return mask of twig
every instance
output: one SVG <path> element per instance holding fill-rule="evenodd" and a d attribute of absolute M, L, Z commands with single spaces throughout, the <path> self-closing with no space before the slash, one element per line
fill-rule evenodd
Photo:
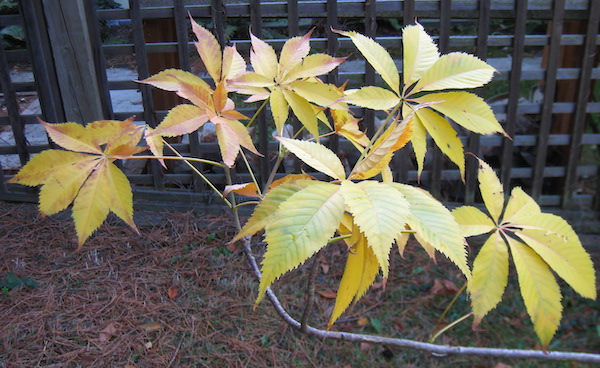
<path fill-rule="evenodd" d="M 314 303 L 315 285 L 318 267 L 319 262 L 318 257 L 321 252 L 321 250 L 315 254 L 312 265 L 310 269 L 308 278 L 306 291 L 307 297 L 306 305 L 301 319 L 301 330 L 306 333 L 308 325 L 307 323 Z"/>
<path fill-rule="evenodd" d="M 405 339 L 383 337 L 361 334 L 321 330 L 310 326 L 306 326 L 306 333 L 323 339 L 333 339 L 345 341 L 363 342 L 388 345 L 425 351 L 439 356 L 458 355 L 466 355 L 521 359 L 534 359 L 558 361 L 572 361 L 590 363 L 600 363 L 600 354 L 565 352 L 556 351 L 550 352 L 538 350 L 531 350 L 451 346 L 446 346 Z M 288 314 L 270 287 L 266 291 L 267 297 L 277 312 L 284 321 L 296 329 L 301 330 L 301 324 Z M 260 282 L 261 274 L 251 248 L 250 237 L 246 237 L 243 242 L 246 255 L 256 277 Z"/>

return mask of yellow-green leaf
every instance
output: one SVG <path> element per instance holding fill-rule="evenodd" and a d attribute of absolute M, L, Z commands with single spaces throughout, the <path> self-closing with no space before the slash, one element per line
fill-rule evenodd
<path fill-rule="evenodd" d="M 418 233 L 423 240 L 430 244 L 456 264 L 466 277 L 470 279 L 471 273 L 467 264 L 467 257 L 465 245 L 465 240 L 461 233 L 459 225 L 456 222 L 450 211 L 428 193 L 421 189 L 407 185 L 394 183 L 393 185 L 398 191 L 404 195 L 410 205 L 410 215 L 407 222 L 411 229 Z M 400 228 L 396 230 L 398 234 L 404 228 Z"/>
<path fill-rule="evenodd" d="M 356 32 L 346 32 L 334 30 L 334 32 L 351 38 L 354 44 L 369 63 L 382 77 L 389 87 L 399 95 L 399 75 L 398 70 L 393 60 L 388 51 L 372 39 Z"/>
<path fill-rule="evenodd" d="M 301 63 L 298 64 L 283 76 L 283 83 L 295 80 L 318 76 L 328 73 L 334 69 L 346 60 L 346 58 L 338 58 L 323 54 L 313 54 L 304 58 Z"/>
<path fill-rule="evenodd" d="M 415 154 L 417 164 L 418 174 L 419 181 L 424 167 L 424 162 L 427 149 L 427 142 L 426 140 L 427 132 L 423 124 L 418 117 L 419 116 L 414 115 L 412 124 L 413 134 L 411 138 L 412 147 Z"/>
<path fill-rule="evenodd" d="M 493 169 L 486 163 L 482 160 L 478 158 L 480 167 L 478 173 L 479 188 L 484 202 L 487 209 L 495 223 L 499 225 L 499 218 L 504 207 L 505 197 L 503 187 Z"/>
<path fill-rule="evenodd" d="M 357 106 L 364 107 L 375 110 L 386 110 L 391 109 L 400 103 L 400 99 L 397 95 L 390 91 L 379 87 L 372 86 L 368 86 L 352 91 L 347 91 L 347 95 L 343 99 L 343 101 Z"/>
<path fill-rule="evenodd" d="M 344 210 L 344 200 L 341 194 L 339 185 L 324 183 L 315 183 L 293 195 L 280 205 L 277 214 L 267 226 L 265 238 L 267 249 L 262 264 L 262 275 L 256 305 L 261 301 L 268 286 L 284 273 L 293 269 L 300 265 L 325 245 L 334 234 L 341 220 Z"/>
<path fill-rule="evenodd" d="M 510 247 L 513 259 L 517 272 L 521 293 L 528 313 L 533 323 L 536 332 L 543 346 L 548 346 L 559 325 L 562 314 L 561 296 L 560 289 L 556 281 L 554 276 L 545 262 L 532 250 L 524 244 L 510 237 L 506 237 Z"/>
<path fill-rule="evenodd" d="M 375 280 L 379 270 L 379 263 L 372 249 L 367 243 L 365 236 L 361 234 L 358 240 L 348 253 L 345 269 L 338 289 L 336 301 L 328 325 L 329 329 L 353 301 L 354 303 L 363 296 Z"/>
<path fill-rule="evenodd" d="M 238 241 L 244 237 L 253 235 L 265 227 L 270 223 L 273 215 L 276 214 L 278 209 L 281 204 L 294 194 L 310 185 L 317 183 L 316 181 L 308 180 L 299 180 L 280 185 L 268 192 L 265 197 L 256 207 L 252 215 L 239 232 L 231 241 L 232 242 Z"/>
<path fill-rule="evenodd" d="M 308 101 L 324 107 L 328 107 L 332 109 L 348 109 L 347 105 L 346 105 L 337 101 L 342 97 L 342 93 L 334 86 L 330 84 L 326 84 L 319 82 L 315 82 L 302 80 L 292 82 L 289 84 L 293 91 L 301 97 Z"/>
<path fill-rule="evenodd" d="M 271 111 L 275 124 L 278 136 L 279 135 L 283 134 L 284 125 L 288 118 L 289 114 L 289 106 L 286 100 L 280 87 L 276 87 L 272 89 L 271 94 L 269 100 Z"/>
<path fill-rule="evenodd" d="M 435 112 L 427 108 L 416 110 L 416 115 L 427 131 L 432 137 L 434 141 L 443 153 L 453 162 L 457 165 L 460 171 L 461 177 L 464 181 L 465 169 L 465 162 L 463 144 L 455 131 L 447 120 Z"/>
<path fill-rule="evenodd" d="M 490 311 L 495 308 L 500 301 L 508 283 L 509 256 L 507 246 L 499 232 L 494 232 L 483 245 L 474 261 L 472 277 L 468 284 L 468 290 L 470 294 L 472 307 L 475 318 L 474 325 L 479 324 L 482 318 Z"/>
<path fill-rule="evenodd" d="M 283 89 L 282 91 L 285 98 L 294 113 L 298 119 L 311 135 L 312 134 L 318 142 L 319 140 L 319 132 L 317 119 L 316 114 L 314 110 L 308 101 L 294 92 L 290 90 Z"/>
<path fill-rule="evenodd" d="M 452 214 L 459 225 L 464 236 L 467 237 L 479 235 L 488 233 L 496 228 L 495 224 L 487 215 L 477 208 L 472 206 L 462 206 L 453 210 L 452 209 Z"/>
<path fill-rule="evenodd" d="M 197 130 L 209 120 L 205 111 L 197 106 L 186 104 L 181 104 L 171 109 L 163 121 L 154 129 L 150 131 L 146 136 L 160 135 L 166 137 L 173 137 L 191 133 Z"/>
<path fill-rule="evenodd" d="M 446 89 L 452 89 L 475 88 L 483 86 L 492 79 L 495 69 L 475 56 L 464 53 L 454 52 L 442 56 L 424 73 L 412 91 L 412 93 Z"/>
<path fill-rule="evenodd" d="M 522 219 L 516 226 L 524 227 L 515 233 L 530 247 L 562 278 L 578 293 L 587 298 L 596 299 L 596 282 L 594 266 L 589 255 L 583 247 L 577 235 L 566 221 L 560 217 L 552 214 L 540 213 Z"/>
<path fill-rule="evenodd" d="M 473 132 L 480 134 L 488 134 L 499 133 L 506 134 L 496 118 L 490 107 L 483 99 L 476 95 L 468 92 L 447 92 L 445 93 L 433 93 L 418 98 L 414 101 L 421 103 L 432 102 L 431 108 L 445 115 L 461 126 Z"/>
<path fill-rule="evenodd" d="M 337 155 L 326 147 L 318 143 L 280 137 L 276 138 L 291 152 L 304 162 L 315 169 L 335 179 L 341 180 L 345 180 L 345 173 L 343 165 Z"/>
<path fill-rule="evenodd" d="M 409 205 L 402 195 L 392 186 L 374 181 L 362 181 L 357 183 L 347 180 L 341 183 L 342 193 L 346 204 L 353 217 L 355 222 L 367 239 L 369 245 L 375 254 L 385 277 L 388 275 L 390 250 L 399 229 L 403 228 L 409 214 Z"/>
<path fill-rule="evenodd" d="M 426 33 L 421 25 L 417 24 L 404 27 L 402 34 L 404 55 L 403 56 L 404 83 L 406 89 L 420 78 L 424 72 L 432 66 L 439 58 L 439 54 L 438 49 L 430 36 Z"/>

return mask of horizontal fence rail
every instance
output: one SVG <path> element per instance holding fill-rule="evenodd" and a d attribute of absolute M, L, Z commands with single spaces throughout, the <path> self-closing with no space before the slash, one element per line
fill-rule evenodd
<path fill-rule="evenodd" d="M 578 0 L 349 1 L 310 1 L 234 2 L 210 0 L 196 2 L 130 0 L 123 9 L 94 9 L 91 2 L 82 2 L 78 9 L 52 7 L 52 0 L 22 0 L 17 14 L 0 15 L 0 27 L 19 26 L 26 35 L 19 47 L 0 48 L 0 75 L 3 108 L 0 112 L 0 200 L 37 201 L 37 190 L 4 183 L 33 155 L 52 146 L 38 124 L 38 118 L 53 122 L 77 120 L 76 116 L 93 116 L 92 120 L 135 118 L 139 124 L 157 125 L 178 101 L 136 81 L 169 67 L 181 68 L 209 80 L 194 50 L 189 15 L 211 30 L 222 43 L 233 44 L 246 57 L 250 47 L 248 28 L 280 51 L 286 38 L 302 34 L 315 27 L 310 46 L 315 50 L 349 57 L 348 61 L 325 78 L 328 82 L 342 83 L 348 79 L 350 88 L 384 82 L 360 56 L 349 39 L 332 34 L 330 28 L 358 31 L 378 40 L 401 66 L 401 27 L 418 20 L 434 38 L 443 52 L 463 50 L 477 55 L 499 70 L 491 84 L 475 92 L 486 99 L 513 140 L 498 136 L 482 136 L 458 132 L 466 150 L 485 158 L 497 169 L 506 186 L 521 186 L 539 200 L 542 206 L 600 210 L 598 169 L 600 140 L 600 66 L 598 62 L 600 1 Z M 172 208 L 207 207 L 216 199 L 186 168 L 176 165 L 165 171 L 154 161 L 135 168 L 122 164 L 134 186 L 134 198 L 139 209 L 169 202 Z M 468 156 L 466 182 L 460 181 L 460 172 L 436 149 L 430 149 L 423 174 L 419 179 L 409 146 L 392 160 L 395 179 L 424 186 L 440 199 L 449 202 L 479 202 L 476 181 L 477 161 Z M 257 125 L 256 147 L 267 157 L 250 162 L 264 182 L 277 147 L 268 130 L 269 114 L 262 114 Z M 194 133 L 172 145 L 183 154 L 219 160 L 218 145 Z M 352 160 L 352 146 L 344 139 L 332 138 L 323 140 L 331 148 Z M 379 117 L 371 111 L 354 110 L 368 131 L 373 131 Z M 222 172 L 197 166 L 220 187 L 226 181 Z M 75 114 L 74 100 L 92 99 L 85 114 Z M 239 167 L 235 176 L 239 182 L 250 181 L 249 174 Z M 242 105 L 238 110 L 251 117 L 256 107 Z M 77 42 L 75 53 L 63 50 L 65 42 Z M 297 162 L 285 172 L 311 169 Z M 91 91 L 68 90 L 75 85 L 87 85 Z M 56 19 L 75 19 L 64 25 Z"/>

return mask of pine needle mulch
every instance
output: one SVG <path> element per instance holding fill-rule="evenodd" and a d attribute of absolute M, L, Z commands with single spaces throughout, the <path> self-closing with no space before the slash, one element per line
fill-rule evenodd
<path fill-rule="evenodd" d="M 234 231 L 228 218 L 215 216 L 198 217 L 191 213 L 143 214 L 138 220 L 141 236 L 115 219 L 108 219 L 79 252 L 74 252 L 76 239 L 71 220 L 66 216 L 41 217 L 33 205 L 0 202 L 0 368 L 35 367 L 309 367 L 404 366 L 408 367 L 491 366 L 501 362 L 491 359 L 460 357 L 439 358 L 419 352 L 333 341 L 324 341 L 301 334 L 284 324 L 266 300 L 253 310 L 257 285 L 242 251 L 226 244 Z M 461 284 L 460 276 L 454 267 L 450 273 L 442 258 L 435 264 L 425 259 L 423 251 L 401 258 L 397 254 L 391 259 L 393 272 L 386 284 L 380 282 L 336 323 L 336 329 L 426 340 L 435 328 L 436 320 Z M 440 338 L 441 343 L 488 346 L 512 344 L 493 323 L 500 323 L 522 348 L 535 347 L 535 338 L 521 304 L 515 317 L 500 316 L 483 325 L 487 332 L 472 333 L 468 322 Z M 317 300 L 311 319 L 317 327 L 325 327 L 345 260 L 341 246 L 327 252 L 318 259 Z M 557 350 L 592 351 L 600 348 L 598 342 L 588 341 L 600 312 L 597 304 L 588 303 L 566 311 L 567 327 L 559 332 Z M 276 288 L 293 316 L 301 316 L 304 304 L 304 282 L 308 267 L 303 267 L 276 282 Z M 462 296 L 453 310 L 464 314 L 468 309 L 468 301 Z M 450 313 L 450 321 L 461 316 Z"/>

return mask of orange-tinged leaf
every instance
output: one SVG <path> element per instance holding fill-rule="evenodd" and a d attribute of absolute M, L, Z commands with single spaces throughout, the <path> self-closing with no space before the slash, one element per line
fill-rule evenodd
<path fill-rule="evenodd" d="M 333 119 L 336 133 L 346 138 L 360 151 L 369 144 L 369 139 L 364 132 L 360 130 L 359 124 L 360 120 L 356 118 L 347 110 L 331 110 L 331 115 Z"/>
<path fill-rule="evenodd" d="M 274 181 L 268 189 L 269 190 L 271 190 L 283 184 L 290 182 L 301 180 L 312 180 L 315 178 L 310 175 L 306 174 L 291 174 L 284 176 L 284 177 Z"/>
<path fill-rule="evenodd" d="M 133 123 L 135 117 L 131 117 L 125 121 L 105 120 L 95 121 L 86 125 L 85 128 L 88 135 L 92 137 L 92 140 L 96 145 L 101 146 L 107 145 L 104 151 L 104 155 L 110 155 L 109 153 L 113 147 L 125 145 L 135 146 L 141 139 L 143 132 L 143 126 L 137 125 Z"/>
<path fill-rule="evenodd" d="M 257 189 L 256 184 L 251 182 L 249 183 L 238 184 L 232 185 L 227 185 L 224 190 L 223 196 L 227 196 L 232 192 L 243 196 L 259 198 L 260 196 Z"/>
<path fill-rule="evenodd" d="M 73 122 L 54 124 L 47 123 L 40 120 L 40 122 L 44 127 L 49 136 L 55 143 L 64 148 L 71 151 L 80 152 L 100 154 L 102 153 L 102 148 L 94 142 L 94 138 L 84 126 Z"/>
<path fill-rule="evenodd" d="M 229 80 L 234 78 L 238 76 L 246 71 L 246 64 L 243 58 L 239 53 L 236 48 L 235 44 L 232 46 L 228 46 L 224 48 L 223 53 L 222 78 L 222 80 Z"/>
<path fill-rule="evenodd" d="M 156 156 L 163 156 L 164 142 L 163 138 L 159 135 L 153 134 L 154 130 L 150 127 L 147 126 L 144 138 L 151 152 Z M 166 164 L 162 158 L 158 160 L 162 166 L 166 168 Z"/>
<path fill-rule="evenodd" d="M 212 108 L 212 90 L 207 83 L 192 73 L 177 69 L 166 69 L 146 79 L 138 82 L 152 85 L 158 88 L 169 91 L 175 91 L 177 95 L 188 100 L 199 107 L 208 108 Z"/>
<path fill-rule="evenodd" d="M 230 85 L 233 89 L 239 92 L 244 90 L 244 88 L 253 87 L 271 87 L 275 85 L 274 80 L 267 77 L 261 74 L 253 72 L 250 72 L 237 77 L 237 78 L 231 80 Z M 239 93 L 244 93 L 243 91 Z M 248 92 L 244 94 L 249 94 Z"/>
<path fill-rule="evenodd" d="M 328 73 L 344 62 L 347 58 L 338 58 L 323 54 L 313 54 L 304 58 L 300 64 L 298 64 L 284 76 L 284 82 L 290 81 L 323 75 Z"/>
<path fill-rule="evenodd" d="M 330 290 L 320 290 L 322 291 L 318 291 L 318 294 L 323 297 L 327 299 L 335 299 L 337 295 L 338 294 L 334 291 Z"/>
<path fill-rule="evenodd" d="M 379 138 L 374 144 L 362 161 L 357 164 L 348 178 L 355 179 L 368 179 L 380 173 L 389 163 L 393 156 L 394 152 L 403 147 L 409 141 L 412 134 L 411 124 L 412 120 L 412 116 L 404 119 L 401 123 L 393 122 Z"/>
<path fill-rule="evenodd" d="M 216 124 L 216 129 L 217 137 L 223 160 L 226 165 L 230 167 L 233 167 L 241 146 L 260 156 L 263 156 L 256 149 L 252 142 L 251 138 L 246 127 L 238 121 L 230 120 L 220 117 L 216 117 L 211 120 Z"/>
<path fill-rule="evenodd" d="M 273 48 L 265 42 L 250 33 L 252 48 L 250 54 L 250 58 L 253 69 L 258 73 L 272 80 L 274 80 L 278 72 L 278 62 L 276 54 Z"/>
<path fill-rule="evenodd" d="M 205 111 L 197 106 L 186 104 L 181 104 L 170 110 L 165 118 L 156 128 L 148 130 L 146 134 L 146 138 L 154 136 L 173 137 L 191 133 L 202 127 L 209 119 Z"/>
<path fill-rule="evenodd" d="M 359 239 L 348 253 L 345 269 L 338 289 L 337 296 L 334 308 L 327 327 L 330 328 L 352 302 L 358 301 L 366 292 L 375 280 L 379 270 L 379 264 L 377 258 L 373 252 L 372 248 L 367 245 L 367 240 L 361 233 Z M 366 325 L 368 321 L 362 325 Z M 359 326 L 361 322 L 359 319 Z"/>
<path fill-rule="evenodd" d="M 227 111 L 223 111 L 219 114 L 226 119 L 235 120 L 250 120 L 250 118 L 239 112 L 235 110 L 225 110 Z"/>
<path fill-rule="evenodd" d="M 294 37 L 287 40 L 284 45 L 281 51 L 279 64 L 285 69 L 289 70 L 297 64 L 303 60 L 308 54 L 310 50 L 310 46 L 309 41 L 314 28 L 305 35 L 301 37 Z"/>
<path fill-rule="evenodd" d="M 195 44 L 197 51 L 209 74 L 215 82 L 221 81 L 221 60 L 222 62 L 221 48 L 217 40 L 212 33 L 195 22 L 190 16 L 192 27 L 192 29 L 198 40 Z"/>
<path fill-rule="evenodd" d="M 174 299 L 179 295 L 179 288 L 173 286 L 169 288 L 167 292 L 168 294 L 169 299 L 173 300 Z"/>
<path fill-rule="evenodd" d="M 214 105 L 215 111 L 219 111 L 218 112 L 222 111 L 225 107 L 227 103 L 228 98 L 227 95 L 227 91 L 225 87 L 225 82 L 221 82 L 217 84 L 217 85 L 213 95 Z"/>

